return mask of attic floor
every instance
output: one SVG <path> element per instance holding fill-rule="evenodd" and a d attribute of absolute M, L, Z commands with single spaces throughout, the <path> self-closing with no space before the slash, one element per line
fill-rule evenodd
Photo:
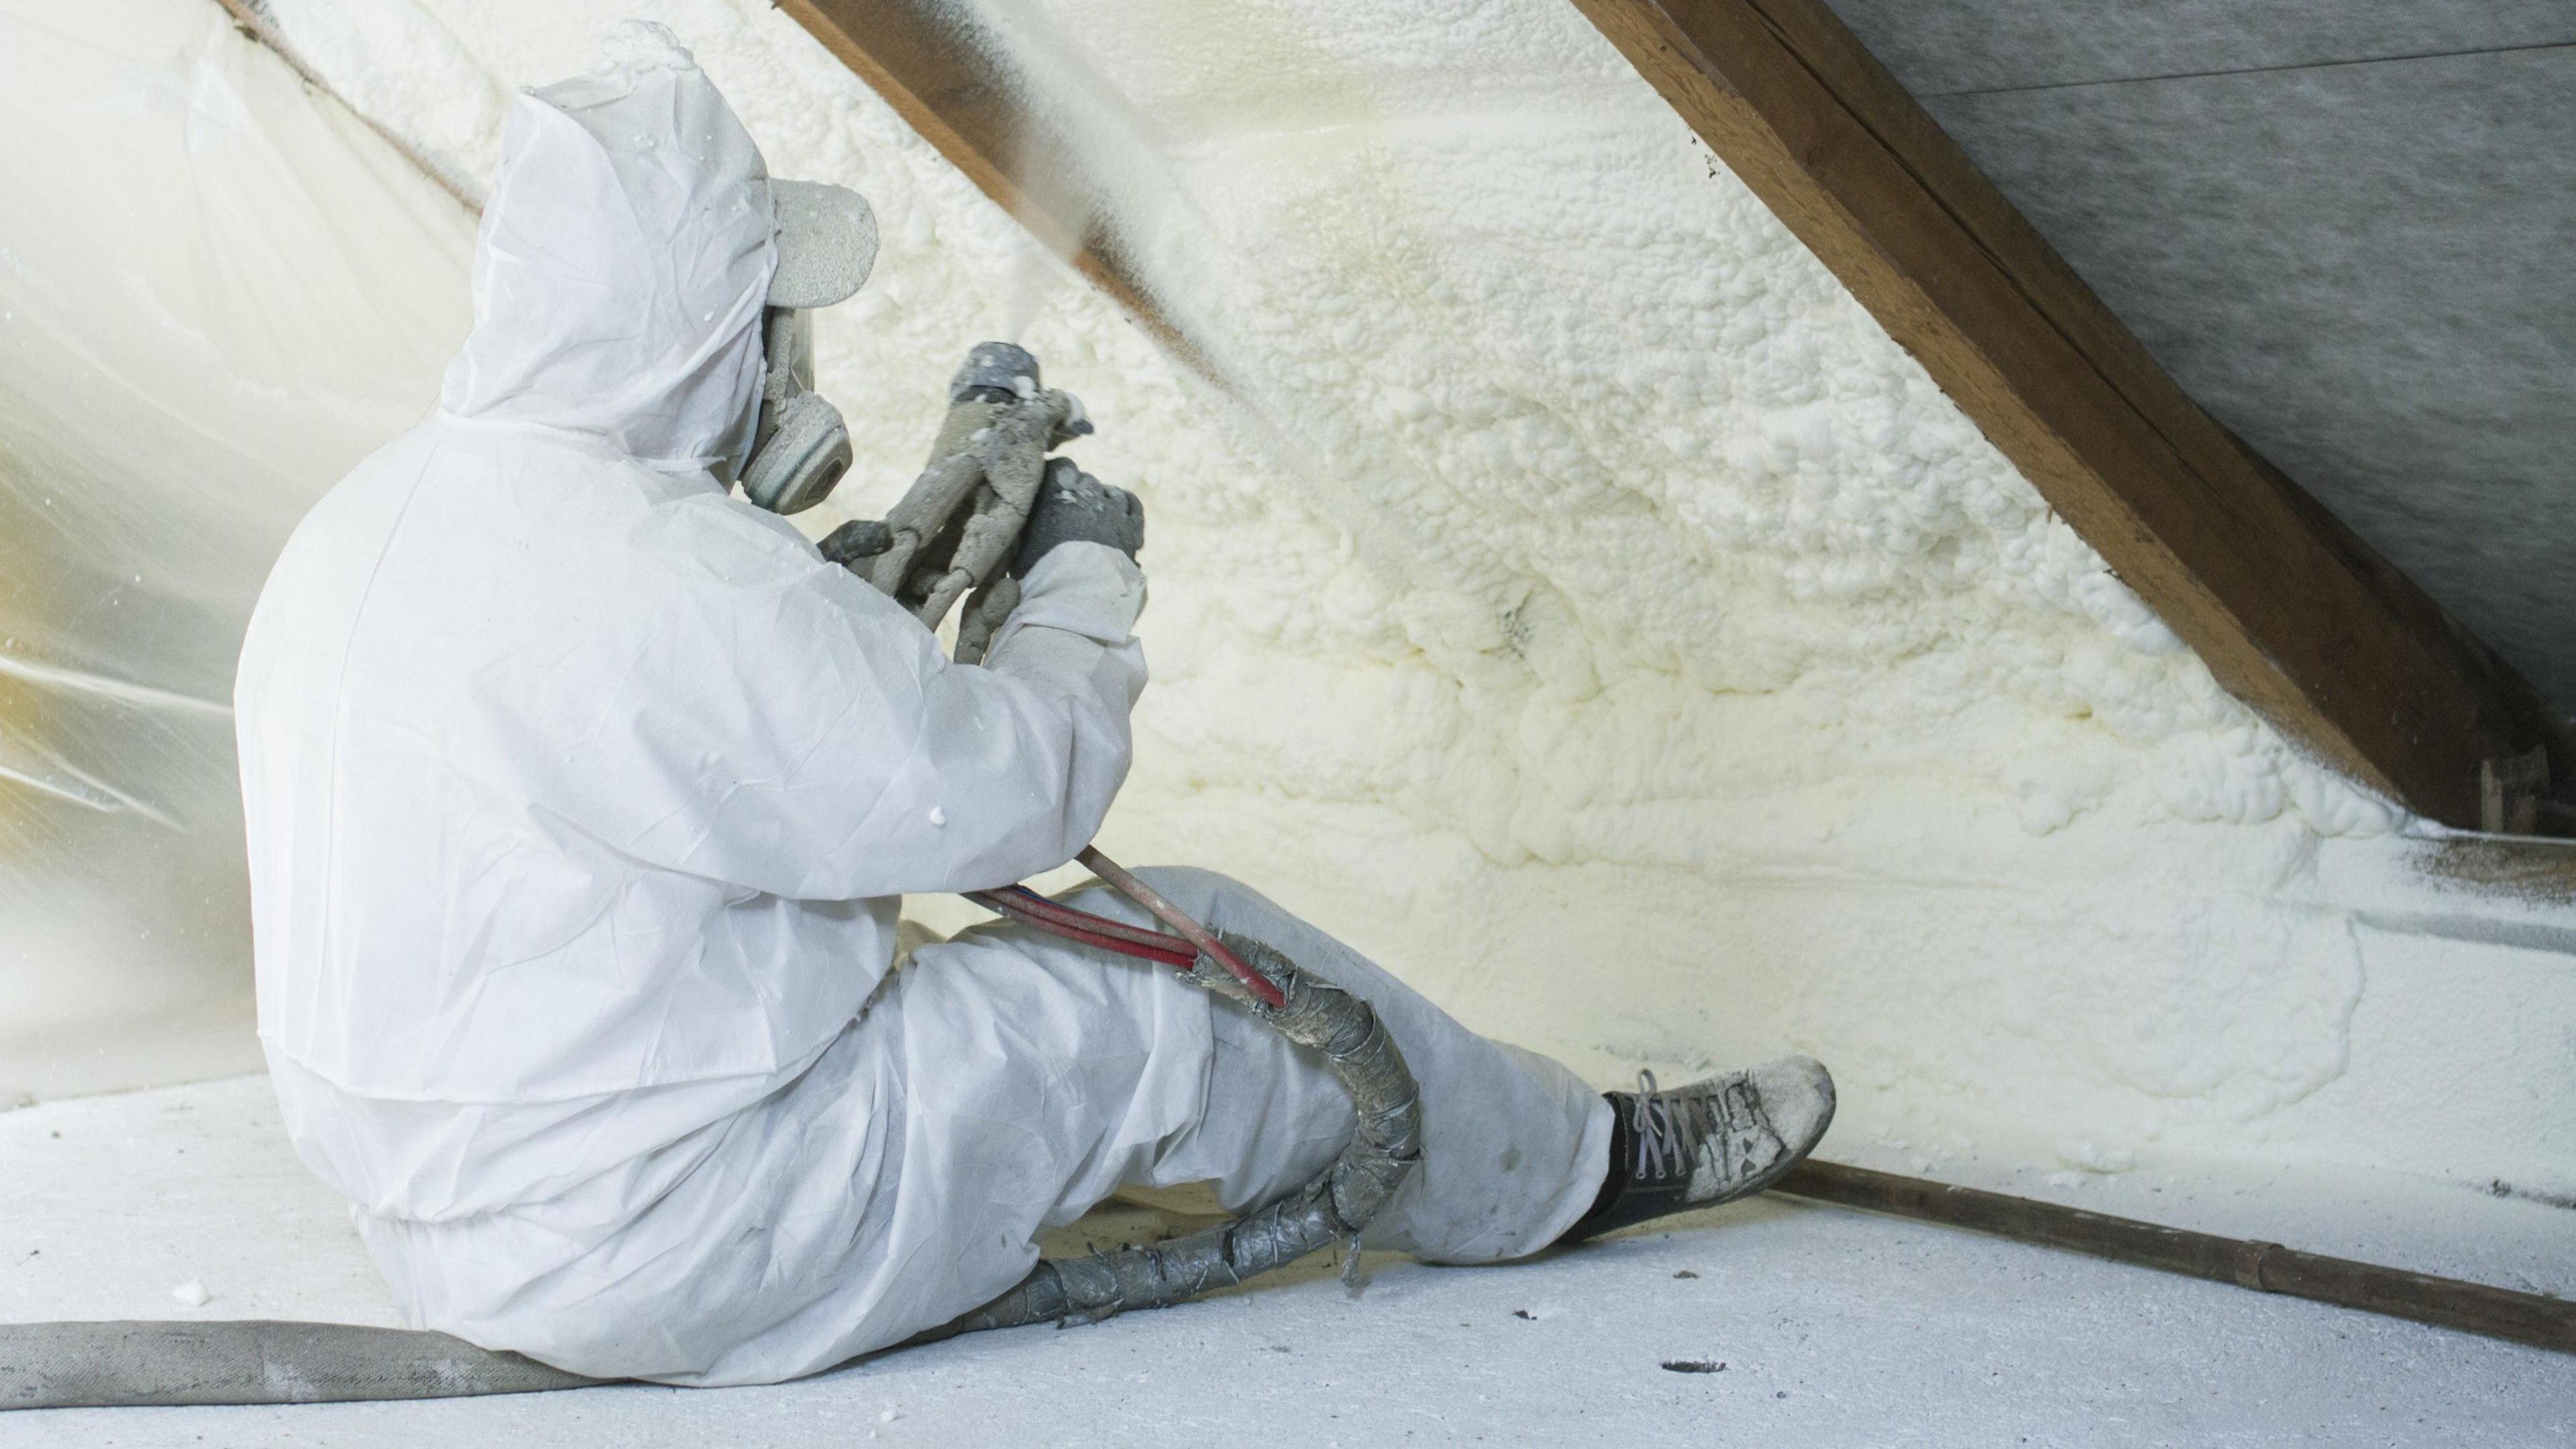
<path fill-rule="evenodd" d="M 914 1350 L 788 1386 L 712 1391 L 633 1387 L 411 1404 L 0 1413 L 0 1446 L 211 1444 L 1028 1444 L 1751 1443 L 1789 1445 L 2532 1445 L 2576 1441 L 2576 1358 L 1914 1224 L 1767 1198 L 1519 1266 L 1457 1270 L 1378 1260 L 1357 1302 L 1328 1273 L 1073 1331 L 1019 1330 Z M 335 1199 L 305 1174 L 283 1141 L 265 1079 L 252 1077 L 128 1095 L 61 1101 L 0 1114 L 0 1321 L 77 1317 L 314 1317 L 390 1323 L 390 1309 Z M 213 1295 L 202 1309 L 182 1308 L 170 1290 L 195 1280 Z"/>

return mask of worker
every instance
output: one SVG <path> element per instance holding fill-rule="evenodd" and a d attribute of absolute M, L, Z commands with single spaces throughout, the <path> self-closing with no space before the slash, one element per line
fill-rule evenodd
<path fill-rule="evenodd" d="M 1015 557 L 1022 595 L 978 667 L 953 663 L 917 620 L 729 484 L 763 472 L 764 315 L 847 296 L 873 256 L 863 205 L 770 181 L 749 134 L 669 31 L 628 21 L 598 71 L 516 97 L 476 247 L 473 326 L 430 417 L 365 460 L 300 523 L 263 591 L 242 654 L 236 697 L 254 905 L 260 1031 L 294 1147 L 342 1195 L 407 1320 L 582 1373 L 697 1385 L 781 1381 L 900 1341 L 992 1299 L 1031 1270 L 1039 1238 L 1125 1186 L 1206 1183 L 1235 1211 L 1303 1185 L 1350 1136 L 1352 1108 L 1318 1064 L 1246 1012 L 1157 970 L 1004 922 L 969 929 L 893 968 L 902 895 L 996 887 L 1067 863 L 1098 829 L 1130 765 L 1130 712 L 1145 684 L 1141 507 L 1086 474 L 1044 490 Z M 1367 1241 L 1445 1264 L 1495 1261 L 1761 1188 L 1808 1152 L 1832 1115 L 1831 1080 L 1802 1057 L 1672 1090 L 1598 1094 L 1557 1062 L 1476 1036 L 1355 952 L 1240 885 L 1198 870 L 1147 873 L 1173 901 L 1371 1002 L 1419 1080 L 1422 1156 Z M 1072 903 L 1144 925 L 1145 917 L 1096 886 Z"/>

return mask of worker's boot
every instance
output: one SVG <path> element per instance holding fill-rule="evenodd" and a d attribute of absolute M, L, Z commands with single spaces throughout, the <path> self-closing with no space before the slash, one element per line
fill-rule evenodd
<path fill-rule="evenodd" d="M 1766 1189 L 1808 1155 L 1829 1126 L 1837 1102 L 1831 1077 L 1819 1062 L 1792 1055 L 1746 1070 L 1663 1091 L 1650 1073 L 1640 1073 L 1638 1092 L 1607 1092 L 1616 1115 L 1609 1174 L 1593 1207 L 1560 1241 L 1574 1242 L 1666 1215 L 1715 1205 Z"/>

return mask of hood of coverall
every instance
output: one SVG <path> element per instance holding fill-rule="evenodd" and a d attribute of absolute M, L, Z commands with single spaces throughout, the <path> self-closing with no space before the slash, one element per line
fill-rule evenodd
<path fill-rule="evenodd" d="M 776 254 L 771 196 L 763 157 L 733 111 L 668 29 L 630 20 L 611 33 L 598 71 L 519 95 L 505 126 L 500 166 L 481 226 L 473 271 L 475 328 L 446 374 L 441 405 L 454 418 L 543 427 L 587 435 L 657 470 L 682 473 L 705 469 L 727 484 L 751 448 L 763 367 L 759 325 Z"/>

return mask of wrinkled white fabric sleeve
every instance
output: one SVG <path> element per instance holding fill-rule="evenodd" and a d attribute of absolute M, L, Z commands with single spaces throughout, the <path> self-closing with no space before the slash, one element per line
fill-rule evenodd
<path fill-rule="evenodd" d="M 726 591 L 724 608 L 667 607 L 636 673 L 635 709 L 615 708 L 600 731 L 628 761 L 599 760 L 554 782 L 568 817 L 622 851 L 660 865 L 789 898 L 838 900 L 995 887 L 1066 863 L 1095 835 L 1131 763 L 1130 712 L 1148 676 L 1132 627 L 1146 596 L 1141 572 L 1122 554 L 1098 544 L 1067 544 L 1051 552 L 1024 580 L 1022 602 L 997 633 L 984 666 L 956 665 L 902 608 L 840 568 L 820 567 L 775 592 Z"/>
<path fill-rule="evenodd" d="M 1148 678 L 1142 648 L 1131 632 L 1145 602 L 1144 578 L 1133 560 L 1104 545 L 1077 542 L 1052 549 L 1022 581 L 1022 600 L 995 635 L 982 666 L 955 665 L 930 646 L 920 741 L 869 817 L 869 837 L 839 862 L 855 895 L 990 888 L 1063 865 L 1095 836 L 1132 762 L 1130 713 Z"/>

